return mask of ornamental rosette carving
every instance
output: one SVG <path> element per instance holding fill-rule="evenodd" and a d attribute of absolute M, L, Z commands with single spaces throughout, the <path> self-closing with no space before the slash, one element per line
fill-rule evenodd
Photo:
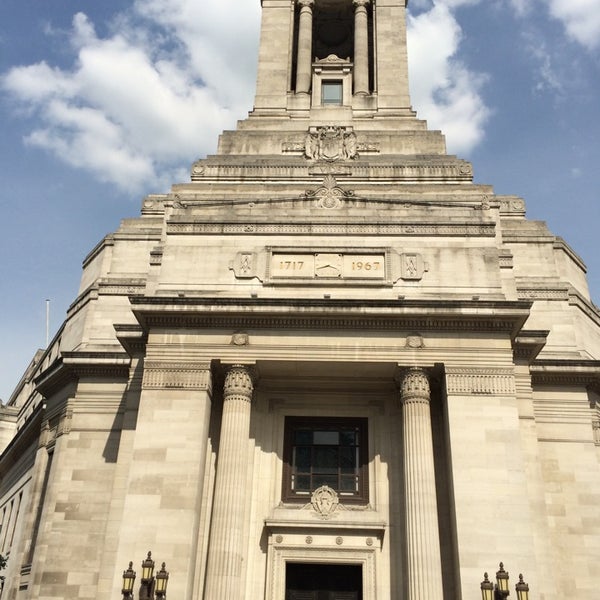
<path fill-rule="evenodd" d="M 254 380 L 252 371 L 248 366 L 240 365 L 233 365 L 228 369 L 223 387 L 225 400 L 235 397 L 245 399 L 251 402 L 254 386 Z"/>
<path fill-rule="evenodd" d="M 430 397 L 430 387 L 428 378 L 425 372 L 419 368 L 413 368 L 405 373 L 401 383 L 401 398 L 403 402 L 414 400 L 420 400 L 429 401 Z"/>

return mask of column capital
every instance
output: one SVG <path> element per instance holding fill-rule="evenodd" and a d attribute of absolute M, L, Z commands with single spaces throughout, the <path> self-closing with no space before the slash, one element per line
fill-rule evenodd
<path fill-rule="evenodd" d="M 314 5 L 314 0 L 296 0 L 297 4 L 302 8 L 312 8 Z"/>
<path fill-rule="evenodd" d="M 234 398 L 244 399 L 251 403 L 254 388 L 254 384 L 257 378 L 255 369 L 252 365 L 234 364 L 226 367 L 225 379 L 223 389 L 223 396 L 225 401 Z"/>
<path fill-rule="evenodd" d="M 431 393 L 428 376 L 422 368 L 417 367 L 413 367 L 403 373 L 401 377 L 400 385 L 401 401 L 404 403 L 410 401 L 424 401 L 429 402 Z"/>
<path fill-rule="evenodd" d="M 369 3 L 370 5 L 370 0 L 353 0 L 353 5 L 355 8 L 366 7 Z"/>

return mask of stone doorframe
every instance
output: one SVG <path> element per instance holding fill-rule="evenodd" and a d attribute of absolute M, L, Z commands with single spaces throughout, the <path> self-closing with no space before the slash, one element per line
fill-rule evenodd
<path fill-rule="evenodd" d="M 281 523 L 267 522 L 268 535 L 267 582 L 266 600 L 285 600 L 285 586 L 286 562 L 357 565 L 362 566 L 363 600 L 373 600 L 377 598 L 376 587 L 377 556 L 381 553 L 383 537 L 383 526 L 372 528 L 367 527 L 349 528 L 343 527 L 325 527 L 314 524 L 300 523 L 296 526 L 289 523 Z"/>

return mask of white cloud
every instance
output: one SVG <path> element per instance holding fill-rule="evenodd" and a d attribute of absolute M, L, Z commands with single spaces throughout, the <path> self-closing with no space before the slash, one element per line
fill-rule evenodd
<path fill-rule="evenodd" d="M 479 92 L 486 76 L 471 71 L 456 58 L 461 38 L 461 29 L 449 7 L 477 3 L 477 0 L 447 0 L 435 4 L 430 10 L 409 18 L 408 52 L 411 81 L 411 94 L 413 105 L 417 107 L 420 116 L 427 118 L 430 127 L 441 129 L 446 135 L 449 150 L 459 154 L 469 152 L 481 139 L 484 133 L 484 125 L 490 113 Z"/>
<path fill-rule="evenodd" d="M 590 50 L 594 50 L 600 47 L 600 0 L 543 0 L 548 6 L 551 15 L 555 18 L 563 22 L 568 35 L 573 39 Z"/>
<path fill-rule="evenodd" d="M 243 22 L 234 21 L 239 31 L 231 31 L 232 0 L 224 0 L 211 6 L 208 16 L 205 4 L 186 0 L 146 1 L 135 4 L 141 14 L 121 13 L 115 25 L 115 33 L 100 39 L 88 18 L 82 12 L 75 15 L 68 40 L 76 53 L 72 68 L 58 69 L 43 63 L 13 68 L 2 77 L 1 84 L 18 102 L 18 109 L 28 108 L 37 118 L 33 130 L 25 139 L 26 143 L 46 149 L 70 165 L 90 171 L 98 178 L 133 193 L 169 182 L 171 176 L 181 176 L 183 166 L 213 149 L 219 133 L 251 106 L 256 55 L 257 37 L 257 27 L 252 27 L 252 10 L 258 16 L 258 8 L 246 9 Z M 242 53 L 235 61 L 234 47 Z"/>

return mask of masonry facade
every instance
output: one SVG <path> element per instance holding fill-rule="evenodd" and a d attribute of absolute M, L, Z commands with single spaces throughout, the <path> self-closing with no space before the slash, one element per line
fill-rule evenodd
<path fill-rule="evenodd" d="M 193 163 L 190 182 L 174 185 L 170 193 L 145 197 L 138 219 L 127 219 L 85 258 L 81 287 L 55 340 L 35 357 L 1 415 L 0 553 L 9 557 L 2 599 L 119 598 L 123 569 L 152 553 L 170 571 L 169 596 L 185 599 L 268 600 L 323 598 L 378 600 L 458 600 L 478 597 L 481 577 L 503 560 L 513 577 L 522 570 L 536 599 L 590 600 L 596 592 L 600 544 L 600 313 L 589 298 L 584 265 L 570 247 L 539 222 L 527 221 L 522 198 L 496 195 L 491 186 L 474 183 L 471 164 L 446 153 L 444 137 L 417 118 L 408 98 L 405 0 L 264 0 L 255 107 L 246 120 L 221 135 L 217 154 Z"/>

